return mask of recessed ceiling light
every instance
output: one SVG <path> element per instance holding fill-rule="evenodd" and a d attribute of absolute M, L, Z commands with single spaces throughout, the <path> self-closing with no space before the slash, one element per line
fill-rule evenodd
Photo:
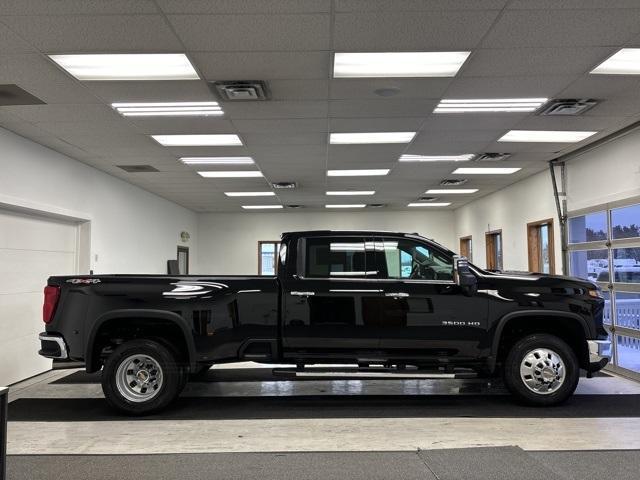
<path fill-rule="evenodd" d="M 234 134 L 190 134 L 186 135 L 151 135 L 151 137 L 163 146 L 241 146 L 242 142 L 238 136 Z"/>
<path fill-rule="evenodd" d="M 281 209 L 284 207 L 281 205 L 243 205 L 242 208 L 245 209 Z"/>
<path fill-rule="evenodd" d="M 531 112 L 536 110 L 549 100 L 546 98 L 509 98 L 507 99 L 443 99 L 434 110 L 434 113 L 442 113 L 489 112 Z"/>
<path fill-rule="evenodd" d="M 325 205 L 325 208 L 362 208 L 366 207 L 366 204 L 329 204 Z"/>
<path fill-rule="evenodd" d="M 356 170 L 327 170 L 327 176 L 383 176 L 389 173 L 390 169 L 360 169 Z"/>
<path fill-rule="evenodd" d="M 225 195 L 229 197 L 250 197 L 271 196 L 275 196 L 275 192 L 265 191 L 263 192 L 224 192 L 224 196 Z"/>
<path fill-rule="evenodd" d="M 356 133 L 330 133 L 330 144 L 373 144 L 396 143 L 410 143 L 417 132 L 360 132 Z"/>
<path fill-rule="evenodd" d="M 468 194 L 475 193 L 479 190 L 477 189 L 430 189 L 425 192 L 427 194 Z"/>
<path fill-rule="evenodd" d="M 48 55 L 52 60 L 65 70 L 78 79 L 91 81 L 104 80 L 108 81 L 119 80 L 196 80 L 200 78 L 185 54 L 64 54 L 62 55 Z"/>
<path fill-rule="evenodd" d="M 451 205 L 451 203 L 449 202 L 419 202 L 415 203 L 410 203 L 406 206 L 411 207 L 443 207 Z"/>
<path fill-rule="evenodd" d="M 500 142 L 539 142 L 566 143 L 579 142 L 597 133 L 596 131 L 561 131 L 539 130 L 511 130 L 498 140 Z"/>
<path fill-rule="evenodd" d="M 242 157 L 184 157 L 180 158 L 181 162 L 187 165 L 243 165 L 254 164 L 254 160 L 250 157 Z"/>
<path fill-rule="evenodd" d="M 617 52 L 599 65 L 590 72 L 592 74 L 632 74 L 636 75 L 640 74 L 640 48 L 622 48 Z"/>
<path fill-rule="evenodd" d="M 511 168 L 507 167 L 503 168 L 492 167 L 490 168 L 459 168 L 452 172 L 454 174 L 512 174 L 522 169 L 520 168 L 513 167 Z"/>
<path fill-rule="evenodd" d="M 198 171 L 197 173 L 201 176 L 207 178 L 252 178 L 261 177 L 264 175 L 259 171 Z"/>
<path fill-rule="evenodd" d="M 117 112 L 124 116 L 214 116 L 223 115 L 223 111 L 217 102 L 168 102 L 166 103 L 113 103 L 112 106 Z"/>
<path fill-rule="evenodd" d="M 374 195 L 376 191 L 328 191 L 327 190 L 326 195 L 333 196 L 353 196 L 370 195 Z"/>
<path fill-rule="evenodd" d="M 417 155 L 403 154 L 399 159 L 400 162 L 430 162 L 451 161 L 455 162 L 462 161 L 468 161 L 474 158 L 475 154 L 449 155 Z"/>
<path fill-rule="evenodd" d="M 339 52 L 334 54 L 334 78 L 398 77 L 454 77 L 470 54 L 469 50 L 458 52 L 377 52 L 345 53 Z"/>

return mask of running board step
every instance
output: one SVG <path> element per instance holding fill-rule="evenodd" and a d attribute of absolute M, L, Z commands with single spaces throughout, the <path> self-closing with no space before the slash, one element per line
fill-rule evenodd
<path fill-rule="evenodd" d="M 446 373 L 439 371 L 424 371 L 413 369 L 365 368 L 324 368 L 314 367 L 301 369 L 289 368 L 276 368 L 272 370 L 273 376 L 280 376 L 296 378 L 305 377 L 318 377 L 363 378 L 426 379 L 461 379 L 478 378 L 475 372 L 464 371 L 451 373 Z"/>

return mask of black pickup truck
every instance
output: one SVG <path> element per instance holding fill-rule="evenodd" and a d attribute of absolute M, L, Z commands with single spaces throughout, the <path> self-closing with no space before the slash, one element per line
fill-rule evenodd
<path fill-rule="evenodd" d="M 529 404 L 550 405 L 564 401 L 575 391 L 581 367 L 590 375 L 608 363 L 610 343 L 602 322 L 604 301 L 597 285 L 577 278 L 532 274 L 503 274 L 481 270 L 436 242 L 414 234 L 367 231 L 308 231 L 282 234 L 276 276 L 216 276 L 107 275 L 51 277 L 45 289 L 44 316 L 47 331 L 41 334 L 41 355 L 61 361 L 83 362 L 88 373 L 102 370 L 102 386 L 108 403 L 129 414 L 145 414 L 165 407 L 178 396 L 190 376 L 217 363 L 244 361 L 296 364 L 298 369 L 315 364 L 351 364 L 367 368 L 441 373 L 448 378 L 460 371 L 487 377 L 501 375 L 512 394 Z"/>

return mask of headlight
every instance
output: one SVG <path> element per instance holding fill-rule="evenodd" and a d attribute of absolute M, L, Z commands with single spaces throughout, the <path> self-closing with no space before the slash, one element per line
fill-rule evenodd
<path fill-rule="evenodd" d="M 602 299 L 604 299 L 601 289 L 597 288 L 599 289 L 589 289 L 588 291 L 588 295 L 593 298 Z"/>

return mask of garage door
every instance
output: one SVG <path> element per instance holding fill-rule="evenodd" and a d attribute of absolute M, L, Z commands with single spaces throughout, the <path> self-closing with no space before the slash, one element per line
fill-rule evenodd
<path fill-rule="evenodd" d="M 43 330 L 42 311 L 43 288 L 49 276 L 59 274 L 74 274 L 76 270 L 77 248 L 77 225 L 41 217 L 21 214 L 0 209 L 0 385 L 8 385 L 51 368 L 51 361 L 38 356 L 39 342 L 36 335 Z"/>

